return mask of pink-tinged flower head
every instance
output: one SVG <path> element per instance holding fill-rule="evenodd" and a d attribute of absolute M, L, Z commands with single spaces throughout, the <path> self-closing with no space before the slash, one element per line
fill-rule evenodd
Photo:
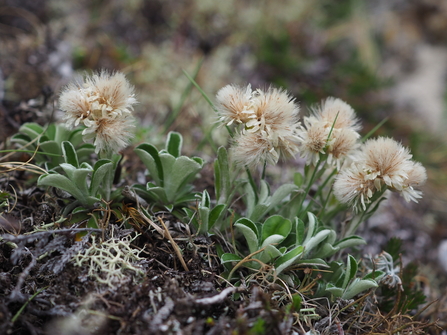
<path fill-rule="evenodd" d="M 128 82 L 123 74 L 118 72 L 112 73 L 103 71 L 90 77 L 85 77 L 84 81 L 71 84 L 66 87 L 61 94 L 59 101 L 60 103 L 60 108 L 66 112 L 64 118 L 66 125 L 70 128 L 77 126 L 81 123 L 87 128 L 83 130 L 84 140 L 89 141 L 93 141 L 96 147 L 95 151 L 118 152 L 128 144 L 133 135 L 131 131 L 134 126 L 134 119 L 132 115 L 133 106 L 137 101 L 134 96 L 134 89 Z"/>
<path fill-rule="evenodd" d="M 265 162 L 274 165 L 279 161 L 279 154 L 268 137 L 265 132 L 260 132 L 256 133 L 239 134 L 230 150 L 231 157 L 235 164 L 239 166 L 245 166 L 249 168 L 253 168 L 258 166 L 262 166 Z"/>
<path fill-rule="evenodd" d="M 362 159 L 367 170 L 370 171 L 370 178 L 375 180 L 378 189 L 383 182 L 389 187 L 401 191 L 404 181 L 408 179 L 408 172 L 412 169 L 413 163 L 411 160 L 412 156 L 407 148 L 404 148 L 401 144 L 390 138 L 380 137 L 376 139 L 370 139 L 363 145 L 362 152 Z"/>
<path fill-rule="evenodd" d="M 328 155 L 327 163 L 335 166 L 339 169 L 345 160 L 351 156 L 358 146 L 358 140 L 360 136 L 357 131 L 361 128 L 351 106 L 339 99 L 329 97 L 318 107 L 313 109 L 313 115 L 304 118 L 304 126 L 299 128 L 298 135 L 301 139 L 301 145 L 300 150 L 302 157 L 306 159 L 306 164 L 316 165 L 324 154 Z"/>
<path fill-rule="evenodd" d="M 412 156 L 407 148 L 404 148 L 401 144 L 390 138 L 378 137 L 380 138 L 368 140 L 361 148 L 355 158 L 355 162 L 350 167 L 342 168 L 334 184 L 334 193 L 340 202 L 352 204 L 358 211 L 360 203 L 364 211 L 372 196 L 377 192 L 382 192 L 387 189 L 401 194 L 406 201 L 415 201 L 422 196 L 422 193 L 414 188 L 424 183 L 427 177 L 425 168 L 419 163 L 411 160 Z"/>
<path fill-rule="evenodd" d="M 336 179 L 333 186 L 334 194 L 341 203 L 349 204 L 353 206 L 355 210 L 366 209 L 366 204 L 370 203 L 372 197 L 376 191 L 374 184 L 374 181 L 368 178 L 368 173 L 361 164 L 354 163 L 349 167 L 341 170 Z"/>
<path fill-rule="evenodd" d="M 324 121 L 327 127 L 332 127 L 336 129 L 344 129 L 348 128 L 358 132 L 361 128 L 359 121 L 356 117 L 354 110 L 350 105 L 340 99 L 332 97 L 330 97 L 323 101 L 320 107 L 314 110 L 315 116 L 322 121 Z"/>
<path fill-rule="evenodd" d="M 299 108 L 295 101 L 286 91 L 271 87 L 265 92 L 259 89 L 256 91 L 252 100 L 252 115 L 246 125 L 247 132 L 266 131 L 269 135 L 278 136 L 284 131 L 295 129 L 298 121 Z"/>
<path fill-rule="evenodd" d="M 412 162 L 412 168 L 408 172 L 408 178 L 403 182 L 401 193 L 404 198 L 408 203 L 409 201 L 419 202 L 416 200 L 422 197 L 422 192 L 414 189 L 414 187 L 419 186 L 424 184 L 427 178 L 426 170 L 421 163 L 417 162 Z"/>
<path fill-rule="evenodd" d="M 245 88 L 234 85 L 227 85 L 218 91 L 216 98 L 217 102 L 216 106 L 220 116 L 220 120 L 227 125 L 233 124 L 233 122 L 239 123 L 247 123 L 250 119 L 254 117 L 251 108 L 252 92 L 250 84 Z"/>
<path fill-rule="evenodd" d="M 133 105 L 137 103 L 137 101 L 134 96 L 134 88 L 128 82 L 123 73 L 117 72 L 112 74 L 102 70 L 100 73 L 86 78 L 85 87 L 91 92 L 90 101 L 97 105 L 96 109 L 101 109 L 112 115 L 120 115 L 124 113 L 130 114 L 133 109 Z"/>
<path fill-rule="evenodd" d="M 64 119 L 68 128 L 72 128 L 78 126 L 80 122 L 82 122 L 89 117 L 91 112 L 91 108 L 89 100 L 89 96 L 83 92 L 82 88 L 75 84 L 69 84 L 62 93 L 59 99 L 60 108 L 66 112 Z"/>
<path fill-rule="evenodd" d="M 234 144 L 232 152 L 234 161 L 238 164 L 253 167 L 258 163 L 262 164 L 266 161 L 275 165 L 280 157 L 291 158 L 299 152 L 299 139 L 296 133 L 298 125 L 298 118 L 299 108 L 292 97 L 284 90 L 270 87 L 267 91 L 260 90 L 252 91 L 250 85 L 245 89 L 232 85 L 228 85 L 221 89 L 216 96 L 218 112 L 220 116 L 220 120 L 228 126 L 233 124 L 240 125 L 240 134 Z"/>
<path fill-rule="evenodd" d="M 90 126 L 83 130 L 84 140 L 89 141 L 93 141 L 96 153 L 103 152 L 118 152 L 129 144 L 130 140 L 133 136 L 133 130 L 135 127 L 135 121 L 133 117 L 127 116 L 117 118 L 102 118 L 92 121 Z"/>
<path fill-rule="evenodd" d="M 324 150 L 328 143 L 329 135 L 329 130 L 323 123 L 319 122 L 312 122 L 313 118 L 305 118 L 304 122 L 306 128 L 301 127 L 298 133 L 301 139 L 301 144 L 300 151 L 302 158 L 306 159 L 306 164 L 311 164 L 316 165 L 320 158 L 320 154 L 324 154 L 326 152 Z"/>
<path fill-rule="evenodd" d="M 326 151 L 328 155 L 328 163 L 336 166 L 339 171 L 346 158 L 348 158 L 352 161 L 354 154 L 356 153 L 359 146 L 358 137 L 358 133 L 348 128 L 344 129 L 339 129 L 333 130 L 334 132 L 332 139 L 328 144 Z"/>

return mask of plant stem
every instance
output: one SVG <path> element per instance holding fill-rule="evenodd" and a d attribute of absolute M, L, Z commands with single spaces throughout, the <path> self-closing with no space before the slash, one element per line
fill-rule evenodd
<path fill-rule="evenodd" d="M 11 320 L 12 323 L 14 323 L 19 317 L 29 303 L 30 302 L 39 294 L 48 287 L 44 287 L 39 290 L 27 300 L 14 316 Z"/>
<path fill-rule="evenodd" d="M 246 170 L 246 171 L 249 181 L 249 182 L 252 188 L 255 195 L 255 202 L 257 203 L 259 198 L 258 195 L 258 190 L 256 186 L 256 184 L 250 171 L 247 167 Z"/>
<path fill-rule="evenodd" d="M 321 158 L 320 158 L 315 166 L 310 179 L 302 196 L 297 211 L 297 216 L 300 217 L 303 213 L 307 213 L 306 212 L 301 210 L 303 204 L 315 180 L 321 163 L 326 161 L 326 158 L 322 160 Z M 306 208 L 306 211 L 310 208 L 309 204 Z"/>
<path fill-rule="evenodd" d="M 170 128 L 177 118 L 180 113 L 185 102 L 191 91 L 193 86 L 193 82 L 189 80 L 188 84 L 183 91 L 179 101 L 175 107 L 173 108 L 172 112 L 168 118 L 165 122 L 164 132 L 167 132 L 169 128 Z M 194 70 L 193 78 L 197 78 L 196 77 L 200 69 L 203 62 L 203 57 L 198 63 L 195 69 Z"/>

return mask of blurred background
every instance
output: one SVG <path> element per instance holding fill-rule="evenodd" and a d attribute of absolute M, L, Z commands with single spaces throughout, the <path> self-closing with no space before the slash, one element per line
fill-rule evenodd
<path fill-rule="evenodd" d="M 198 154 L 212 162 L 215 147 L 228 143 L 225 130 L 216 129 L 216 116 L 198 90 L 192 86 L 182 71 L 192 75 L 211 99 L 221 87 L 231 83 L 261 87 L 272 85 L 284 87 L 299 101 L 304 115 L 308 112 L 308 107 L 329 96 L 335 96 L 351 104 L 363 121 L 364 135 L 383 119 L 389 119 L 375 135 L 391 136 L 410 147 L 415 160 L 421 161 L 428 170 L 429 181 L 423 190 L 425 195 L 420 205 L 408 205 L 399 198 L 392 198 L 369 224 L 370 252 L 380 251 L 381 246 L 390 236 L 399 236 L 406 244 L 405 261 L 420 261 L 421 283 L 425 286 L 428 297 L 445 299 L 447 264 L 447 85 L 447 1 L 431 0 L 338 0 L 301 1 L 297 0 L 227 0 L 223 1 L 207 0 L 84 0 L 72 1 L 46 0 L 0 0 L 0 141 L 5 145 L 7 137 L 14 133 L 22 123 L 30 121 L 45 123 L 58 118 L 57 103 L 58 92 L 77 72 L 104 69 L 123 71 L 135 86 L 139 104 L 136 110 L 140 123 L 134 142 L 162 143 L 168 130 L 180 131 L 185 138 L 187 154 Z"/>

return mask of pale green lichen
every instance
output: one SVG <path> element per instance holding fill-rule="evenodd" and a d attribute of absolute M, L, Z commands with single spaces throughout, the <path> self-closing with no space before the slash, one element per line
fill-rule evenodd
<path fill-rule="evenodd" d="M 100 283 L 106 284 L 113 289 L 144 275 L 143 267 L 137 263 L 145 259 L 139 256 L 142 250 L 137 250 L 130 245 L 137 237 L 138 235 L 132 238 L 130 235 L 120 239 L 112 237 L 108 240 L 101 242 L 97 242 L 94 234 L 91 238 L 91 246 L 73 257 L 74 265 L 81 267 L 88 266 L 88 277 L 93 278 Z"/>

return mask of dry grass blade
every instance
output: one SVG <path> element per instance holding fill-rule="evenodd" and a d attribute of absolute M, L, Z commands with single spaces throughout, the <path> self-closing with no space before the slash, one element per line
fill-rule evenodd
<path fill-rule="evenodd" d="M 164 230 L 157 225 L 143 213 L 138 208 L 137 213 L 140 215 L 137 217 L 142 219 L 152 227 L 164 238 L 166 237 L 165 234 L 165 230 Z M 133 219 L 135 219 L 136 218 L 134 214 L 133 215 L 131 210 L 130 214 Z"/>
<path fill-rule="evenodd" d="M 0 164 L 0 169 L 4 168 L 6 170 L 0 170 L 0 173 L 6 173 L 18 170 L 21 171 L 26 171 L 42 175 L 47 173 L 48 172 L 44 169 L 39 167 L 39 166 L 32 164 L 29 161 L 25 162 L 8 162 Z"/>
<path fill-rule="evenodd" d="M 167 228 L 161 217 L 158 217 L 159 220 L 163 226 L 165 235 L 168 238 L 172 245 L 176 254 L 178 257 L 185 271 L 189 271 L 189 269 L 187 266 L 186 262 L 185 262 L 179 247 L 172 237 Z"/>

